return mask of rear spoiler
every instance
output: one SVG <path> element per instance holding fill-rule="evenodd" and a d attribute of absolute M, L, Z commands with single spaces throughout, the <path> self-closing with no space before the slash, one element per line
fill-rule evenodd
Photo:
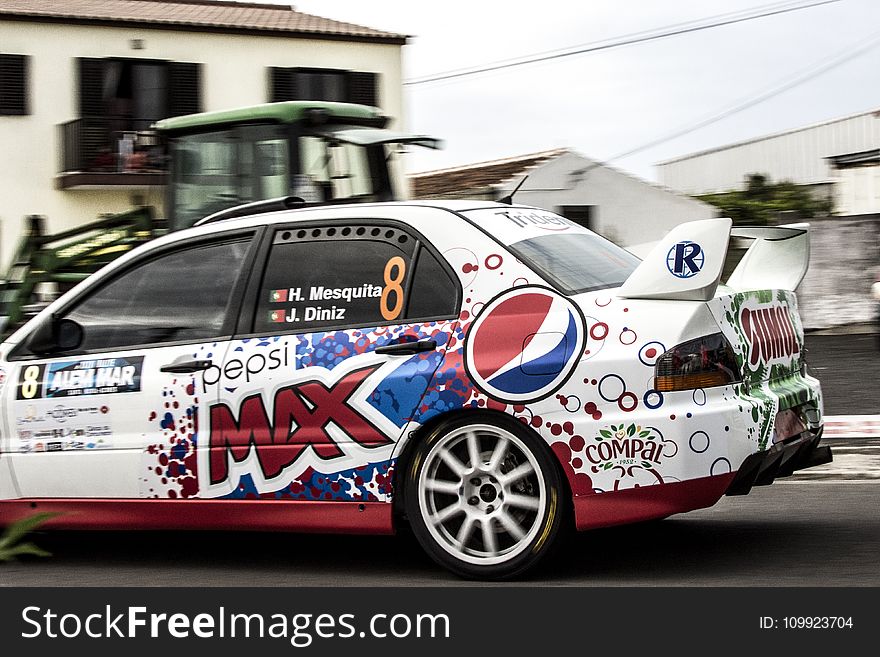
<path fill-rule="evenodd" d="M 808 267 L 810 250 L 808 224 L 794 224 L 776 227 L 733 227 L 730 218 L 717 218 L 680 224 L 672 229 L 650 252 L 620 288 L 618 295 L 624 298 L 663 299 L 707 301 L 714 297 L 724 269 L 730 237 L 754 240 L 725 284 L 737 291 L 760 289 L 775 289 L 794 290 L 804 278 Z"/>

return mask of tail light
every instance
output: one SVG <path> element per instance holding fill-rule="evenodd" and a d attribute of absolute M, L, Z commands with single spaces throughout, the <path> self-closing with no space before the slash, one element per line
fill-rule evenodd
<path fill-rule="evenodd" d="M 718 386 L 736 383 L 739 379 L 737 362 L 731 346 L 720 332 L 683 343 L 662 354 L 656 363 L 654 388 L 658 391 L 665 392 Z"/>

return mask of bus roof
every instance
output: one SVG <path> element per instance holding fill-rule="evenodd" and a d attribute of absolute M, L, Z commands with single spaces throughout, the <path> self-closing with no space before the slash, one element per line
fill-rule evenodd
<path fill-rule="evenodd" d="M 384 123 L 386 119 L 378 108 L 348 103 L 317 101 L 284 101 L 231 109 L 207 112 L 162 119 L 153 126 L 161 133 L 171 133 L 187 131 L 197 131 L 211 127 L 241 123 L 260 122 L 291 123 L 305 118 L 314 110 L 322 111 L 332 119 L 348 119 L 360 123 L 366 122 L 377 125 Z"/>

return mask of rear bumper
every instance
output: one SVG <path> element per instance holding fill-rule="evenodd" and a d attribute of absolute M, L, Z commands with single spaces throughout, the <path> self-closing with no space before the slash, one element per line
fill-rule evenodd
<path fill-rule="evenodd" d="M 775 444 L 771 448 L 751 455 L 744 460 L 726 491 L 725 495 L 744 495 L 749 493 L 752 487 L 772 484 L 778 478 L 788 477 L 796 471 L 831 462 L 833 458 L 830 446 L 819 446 L 823 430 L 823 426 L 813 429 L 808 429 L 797 436 L 782 443 Z"/>

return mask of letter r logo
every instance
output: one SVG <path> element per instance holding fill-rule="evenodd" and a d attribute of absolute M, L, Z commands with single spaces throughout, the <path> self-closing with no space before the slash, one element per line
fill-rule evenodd
<path fill-rule="evenodd" d="M 697 274 L 702 269 L 704 262 L 704 255 L 701 246 L 695 242 L 683 241 L 674 245 L 667 254 L 667 267 L 672 274 L 679 278 L 689 278 Z"/>

